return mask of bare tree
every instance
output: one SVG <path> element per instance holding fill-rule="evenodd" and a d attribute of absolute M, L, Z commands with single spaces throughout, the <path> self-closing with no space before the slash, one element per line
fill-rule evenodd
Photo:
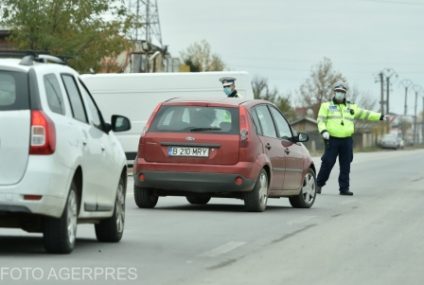
<path fill-rule="evenodd" d="M 182 62 L 190 67 L 190 72 L 213 71 L 220 71 L 224 70 L 225 66 L 221 58 L 217 55 L 211 53 L 211 46 L 206 40 L 202 40 L 201 42 L 196 42 L 191 45 L 184 51 L 180 52 L 180 57 Z"/>
<path fill-rule="evenodd" d="M 372 97 L 368 94 L 363 92 L 361 92 L 355 85 L 349 92 L 350 101 L 356 104 L 362 108 L 369 110 L 373 110 L 375 107 L 377 103 L 376 99 L 370 98 Z"/>
<path fill-rule="evenodd" d="M 334 71 L 332 61 L 328 58 L 324 58 L 322 61 L 312 68 L 310 77 L 301 85 L 299 90 L 300 92 L 300 103 L 302 106 L 315 108 L 320 105 L 322 101 L 325 101 L 331 99 L 333 95 L 333 88 L 334 84 L 338 81 L 346 81 L 344 76 L 340 72 Z"/>
<path fill-rule="evenodd" d="M 261 99 L 269 101 L 275 104 L 289 121 L 293 120 L 295 117 L 295 113 L 290 103 L 290 96 L 284 96 L 275 88 L 270 89 L 268 82 L 266 78 L 255 76 L 252 81 L 252 88 L 255 99 Z"/>
<path fill-rule="evenodd" d="M 278 95 L 278 91 L 276 88 L 272 89 L 269 88 L 268 80 L 266 78 L 255 76 L 252 80 L 252 88 L 255 100 L 256 99 L 262 99 L 267 100 L 273 102 L 275 102 L 276 96 Z"/>

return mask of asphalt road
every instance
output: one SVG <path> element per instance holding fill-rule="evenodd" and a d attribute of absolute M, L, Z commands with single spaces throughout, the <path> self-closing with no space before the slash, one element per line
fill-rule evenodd
<path fill-rule="evenodd" d="M 311 209 L 292 209 L 287 199 L 269 200 L 268 209 L 263 213 L 249 213 L 244 211 L 242 200 L 214 199 L 206 206 L 190 206 L 184 198 L 170 197 L 160 199 L 157 207 L 152 210 L 139 210 L 133 201 L 131 182 L 128 188 L 126 229 L 123 240 L 118 244 L 96 243 L 93 226 L 81 225 L 78 229 L 77 247 L 71 255 L 50 255 L 43 252 L 41 235 L 27 233 L 17 230 L 0 229 L 0 284 L 118 284 L 182 284 L 186 285 L 215 284 L 353 284 L 424 284 L 424 224 L 423 213 L 424 191 L 424 150 L 404 150 L 356 154 L 352 165 L 351 188 L 355 195 L 351 197 L 339 196 L 337 184 L 338 166 L 334 169 L 329 182 Z M 319 158 L 315 158 L 319 168 Z"/>

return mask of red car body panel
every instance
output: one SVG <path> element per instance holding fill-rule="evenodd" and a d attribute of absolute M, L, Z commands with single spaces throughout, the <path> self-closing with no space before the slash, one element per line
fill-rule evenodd
<path fill-rule="evenodd" d="M 183 195 L 194 192 L 208 193 L 212 196 L 236 196 L 244 192 L 252 190 L 261 170 L 265 168 L 270 178 L 269 197 L 277 197 L 297 195 L 301 189 L 304 176 L 310 168 L 315 169 L 309 153 L 303 145 L 290 139 L 268 137 L 257 134 L 257 130 L 251 114 L 252 108 L 261 104 L 271 105 L 265 100 L 244 100 L 236 99 L 211 101 L 174 99 L 163 103 L 151 116 L 147 130 L 140 140 L 139 149 L 134 165 L 135 187 L 146 187 L 158 190 L 159 195 Z M 225 108 L 238 116 L 240 126 L 236 133 L 192 132 L 177 132 L 155 131 L 152 127 L 161 108 L 169 108 L 173 106 L 189 106 L 203 108 Z M 210 151 L 206 157 L 170 156 L 171 147 L 206 148 Z M 236 178 L 242 178 L 243 184 L 237 185 Z"/>

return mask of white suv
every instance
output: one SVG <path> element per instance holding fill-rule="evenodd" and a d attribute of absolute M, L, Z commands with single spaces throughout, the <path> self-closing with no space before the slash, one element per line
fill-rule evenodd
<path fill-rule="evenodd" d="M 111 124 L 105 123 L 95 102 L 76 71 L 61 63 L 60 59 L 46 55 L 28 55 L 21 59 L 13 58 L 0 58 L 0 227 L 12 227 L 21 228 L 29 232 L 42 232 L 44 236 L 44 244 L 47 251 L 57 253 L 68 253 L 73 250 L 76 237 L 77 223 L 82 222 L 94 223 L 97 240 L 104 242 L 118 242 L 122 237 L 125 218 L 125 200 L 127 177 L 127 169 L 124 151 L 113 133 L 130 129 L 130 121 L 125 117 L 117 115 L 112 116 Z"/>

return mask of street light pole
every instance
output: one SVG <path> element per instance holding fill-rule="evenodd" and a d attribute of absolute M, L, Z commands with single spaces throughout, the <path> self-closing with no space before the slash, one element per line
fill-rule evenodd
<path fill-rule="evenodd" d="M 405 89 L 405 93 L 404 110 L 404 116 L 408 115 L 407 114 L 407 100 L 408 90 L 413 84 L 413 82 L 411 80 L 407 79 L 403 79 L 400 83 Z"/>

